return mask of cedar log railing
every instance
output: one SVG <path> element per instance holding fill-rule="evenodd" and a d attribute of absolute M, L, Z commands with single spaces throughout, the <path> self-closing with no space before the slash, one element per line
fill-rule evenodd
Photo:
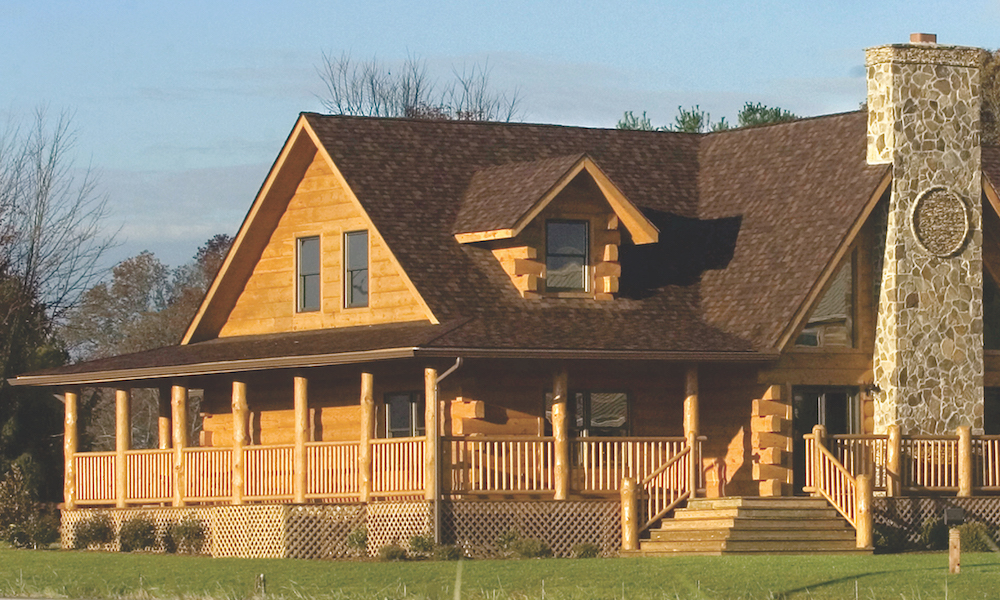
<path fill-rule="evenodd" d="M 856 544 L 858 548 L 872 548 L 872 476 L 865 471 L 854 476 L 825 445 L 826 432 L 822 425 L 817 425 L 811 435 L 806 435 L 807 444 L 806 461 L 811 479 L 813 495 L 825 498 L 856 530 Z"/>
<path fill-rule="evenodd" d="M 249 446 L 238 448 L 182 448 L 182 477 L 175 472 L 175 449 L 131 450 L 125 451 L 126 477 L 124 500 L 127 505 L 168 503 L 176 499 L 176 481 L 183 482 L 182 502 L 215 503 L 234 501 L 234 451 L 242 457 L 242 490 L 238 501 L 291 502 L 295 497 L 295 456 L 293 445 Z M 684 437 L 588 437 L 571 439 L 570 478 L 572 492 L 584 495 L 618 495 L 620 482 L 626 477 L 642 481 L 650 500 L 650 515 L 678 502 L 683 489 L 699 485 L 698 470 L 682 458 L 692 456 Z M 556 474 L 553 437 L 515 436 L 441 437 L 442 493 L 448 496 L 533 494 L 542 497 L 554 494 Z M 362 467 L 360 442 L 309 442 L 305 444 L 305 499 L 333 502 L 359 501 Z M 370 439 L 371 471 L 370 497 L 416 497 L 425 494 L 426 437 Z M 116 473 L 118 457 L 116 452 L 74 453 L 73 459 L 78 506 L 119 504 Z"/>

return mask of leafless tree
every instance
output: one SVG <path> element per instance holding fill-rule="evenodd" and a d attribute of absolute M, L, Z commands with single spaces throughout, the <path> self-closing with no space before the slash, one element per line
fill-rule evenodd
<path fill-rule="evenodd" d="M 490 86 L 490 69 L 488 65 L 453 70 L 454 81 L 440 88 L 429 78 L 425 61 L 410 56 L 396 73 L 386 64 L 375 58 L 365 61 L 356 61 L 346 52 L 337 57 L 324 52 L 321 66 L 316 70 L 326 87 L 326 95 L 320 99 L 326 109 L 336 114 L 381 117 L 404 117 L 449 120 L 510 121 L 518 118 L 520 99 L 516 90 L 508 94 L 494 89 Z"/>

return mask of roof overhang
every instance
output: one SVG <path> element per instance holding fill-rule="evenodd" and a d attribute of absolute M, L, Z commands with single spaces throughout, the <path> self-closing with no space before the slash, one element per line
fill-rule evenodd
<path fill-rule="evenodd" d="M 623 226 L 628 230 L 635 244 L 649 244 L 658 242 L 659 231 L 607 176 L 589 156 L 584 155 L 581 159 L 562 175 L 553 186 L 534 202 L 532 206 L 520 216 L 512 227 L 484 231 L 456 233 L 454 238 L 461 243 L 471 243 L 514 238 L 530 223 L 580 174 L 585 171 L 591 176 Z"/>

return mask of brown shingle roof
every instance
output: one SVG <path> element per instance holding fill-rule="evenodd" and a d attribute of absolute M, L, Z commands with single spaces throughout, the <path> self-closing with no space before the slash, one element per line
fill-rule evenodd
<path fill-rule="evenodd" d="M 116 365 L 184 364 L 229 356 L 294 354 L 313 344 L 327 352 L 349 352 L 405 345 L 442 351 L 463 349 L 651 352 L 706 355 L 770 353 L 781 333 L 806 298 L 887 170 L 865 164 L 865 114 L 858 112 L 709 135 L 577 128 L 560 126 L 303 115 L 441 325 L 380 326 L 240 339 L 228 338 L 69 367 L 58 372 L 84 372 Z M 659 244 L 622 247 L 622 296 L 610 303 L 583 299 L 523 299 L 490 251 L 478 245 L 457 243 L 453 231 L 504 224 L 565 166 L 588 155 L 661 232 Z M 496 183 L 520 176 L 527 180 L 517 194 L 505 199 Z M 498 209 L 495 219 L 484 208 L 495 205 Z"/>
<path fill-rule="evenodd" d="M 554 187 L 561 177 L 583 158 L 583 153 L 569 156 L 500 165 L 479 170 L 474 174 L 462 199 L 460 208 L 451 233 L 483 232 L 514 227 L 517 221 L 549 191 Z"/>

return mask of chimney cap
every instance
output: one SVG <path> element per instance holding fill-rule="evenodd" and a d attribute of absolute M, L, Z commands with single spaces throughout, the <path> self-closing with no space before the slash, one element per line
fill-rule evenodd
<path fill-rule="evenodd" d="M 911 33 L 910 38 L 910 42 L 913 44 L 937 44 L 937 38 L 936 34 L 930 33 Z"/>

